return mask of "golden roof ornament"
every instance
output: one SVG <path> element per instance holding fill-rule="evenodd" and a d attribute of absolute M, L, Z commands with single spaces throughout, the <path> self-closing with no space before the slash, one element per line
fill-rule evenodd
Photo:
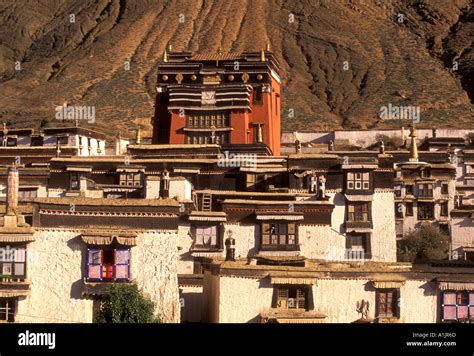
<path fill-rule="evenodd" d="M 270 43 L 267 43 L 266 46 L 266 51 L 270 52 L 271 51 L 271 47 Z"/>
<path fill-rule="evenodd" d="M 264 50 L 262 48 L 261 53 L 261 60 L 262 62 L 266 61 L 265 54 Z"/>
<path fill-rule="evenodd" d="M 412 162 L 418 162 L 419 156 L 418 157 L 418 152 L 416 140 L 417 134 L 416 128 L 415 128 L 413 124 L 410 129 L 410 133 L 409 137 L 411 138 L 410 155 L 409 161 Z"/>
<path fill-rule="evenodd" d="M 168 50 L 171 54 L 172 50 L 172 45 L 170 44 L 168 44 Z"/>
<path fill-rule="evenodd" d="M 250 78 L 248 74 L 249 73 L 244 73 L 242 76 L 242 80 L 244 83 L 248 82 L 249 78 Z"/>
<path fill-rule="evenodd" d="M 178 73 L 175 78 L 178 84 L 181 84 L 182 80 L 183 82 L 184 76 L 180 73 Z"/>
<path fill-rule="evenodd" d="M 164 63 L 168 62 L 168 54 L 166 48 L 164 54 L 163 58 L 163 62 L 166 62 Z"/>

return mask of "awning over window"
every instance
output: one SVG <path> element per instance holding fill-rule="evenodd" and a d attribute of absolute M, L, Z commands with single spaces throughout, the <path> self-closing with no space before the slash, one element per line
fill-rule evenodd
<path fill-rule="evenodd" d="M 119 244 L 127 246 L 136 246 L 136 235 L 116 235 L 94 234 L 82 234 L 81 238 L 83 242 L 89 245 L 108 245 L 112 244 L 115 239 Z"/>
<path fill-rule="evenodd" d="M 119 166 L 116 168 L 116 172 L 121 173 L 135 173 L 144 172 L 145 168 L 142 166 L 137 166 L 128 165 L 124 166 Z"/>
<path fill-rule="evenodd" d="M 224 212 L 205 212 L 195 211 L 190 213 L 189 218 L 190 221 L 199 221 L 218 222 L 223 222 L 227 221 L 227 214 Z"/>
<path fill-rule="evenodd" d="M 317 285 L 317 278 L 302 277 L 286 276 L 270 276 L 270 283 L 273 284 L 284 284 L 289 285 L 287 284 L 302 285 Z"/>
<path fill-rule="evenodd" d="M 374 279 L 376 280 L 372 280 L 372 283 L 375 289 L 394 289 L 402 287 L 405 283 L 405 280 L 399 279 Z"/>
<path fill-rule="evenodd" d="M 341 165 L 341 168 L 345 170 L 358 169 L 369 169 L 371 170 L 379 168 L 377 164 L 373 164 L 367 163 L 365 164 L 345 164 Z"/>
<path fill-rule="evenodd" d="M 173 172 L 176 173 L 183 173 L 194 174 L 198 174 L 200 173 L 200 169 L 198 168 L 174 168 Z"/>
<path fill-rule="evenodd" d="M 364 195 L 360 194 L 356 195 L 349 194 L 345 194 L 345 196 L 348 201 L 355 202 L 370 202 L 373 200 L 373 196 L 372 194 Z"/>
<path fill-rule="evenodd" d="M 210 251 L 206 252 L 202 251 L 192 251 L 191 254 L 194 257 L 206 257 L 210 258 L 221 257 L 222 255 L 222 251 Z"/>
<path fill-rule="evenodd" d="M 266 220 L 282 220 L 293 221 L 304 220 L 304 216 L 303 215 L 299 215 L 285 214 L 278 213 L 274 214 L 256 214 L 256 219 L 265 221 Z"/>
<path fill-rule="evenodd" d="M 32 234 L 0 234 L 0 242 L 3 243 L 28 242 L 36 241 Z"/>
<path fill-rule="evenodd" d="M 439 281 L 439 289 L 444 291 L 447 290 L 455 290 L 460 291 L 465 290 L 470 291 L 474 291 L 474 277 L 472 282 L 461 282 L 443 281 Z"/>
<path fill-rule="evenodd" d="M 21 297 L 29 295 L 30 291 L 28 290 L 0 290 L 0 298 L 8 298 Z"/>
<path fill-rule="evenodd" d="M 88 167 L 82 166 L 83 167 L 75 166 L 68 166 L 70 167 L 66 167 L 66 171 L 75 172 L 92 172 L 92 167 Z"/>

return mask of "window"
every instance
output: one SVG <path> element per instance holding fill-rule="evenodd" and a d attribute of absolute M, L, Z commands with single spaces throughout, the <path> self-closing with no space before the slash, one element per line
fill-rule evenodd
<path fill-rule="evenodd" d="M 446 195 L 450 194 L 449 193 L 449 187 L 447 183 L 442 183 L 441 188 L 441 194 Z"/>
<path fill-rule="evenodd" d="M 444 202 L 440 203 L 440 215 L 444 217 L 447 217 L 449 215 L 448 206 L 448 202 Z"/>
<path fill-rule="evenodd" d="M 37 197 L 37 188 L 20 188 L 19 191 L 19 201 L 31 201 Z"/>
<path fill-rule="evenodd" d="M 354 172 L 350 172 L 348 173 L 347 174 L 347 189 L 350 190 L 369 190 L 370 188 L 370 176 L 369 172 L 360 172 L 352 173 Z"/>
<path fill-rule="evenodd" d="M 352 222 L 353 221 L 370 221 L 369 212 L 370 208 L 369 203 L 365 202 L 360 202 L 362 203 L 349 203 L 347 207 L 348 207 L 348 213 L 347 220 Z"/>
<path fill-rule="evenodd" d="M 87 276 L 88 280 L 101 281 L 117 280 L 128 281 L 130 272 L 130 249 L 120 249 L 104 248 L 102 249 L 88 249 L 87 272 Z"/>
<path fill-rule="evenodd" d="M 80 186 L 79 187 L 79 182 L 80 178 L 79 173 L 75 172 L 71 172 L 70 177 L 70 189 L 73 190 L 79 190 Z"/>
<path fill-rule="evenodd" d="M 346 240 L 346 250 L 345 259 L 353 260 L 355 259 L 359 260 L 360 259 L 371 259 L 370 240 L 370 234 L 360 233 L 358 234 L 348 234 Z"/>
<path fill-rule="evenodd" d="M 207 132 L 195 132 L 187 133 L 184 141 L 188 144 L 211 144 L 212 142 L 211 131 Z M 230 138 L 229 132 L 222 132 L 218 131 L 214 133 L 215 137 L 215 144 L 225 144 L 229 143 L 229 136 Z"/>
<path fill-rule="evenodd" d="M 433 184 L 419 184 L 418 187 L 418 196 L 421 197 L 433 197 Z"/>
<path fill-rule="evenodd" d="M 0 298 L 0 323 L 14 322 L 15 311 L 16 307 L 16 300 L 12 298 Z"/>
<path fill-rule="evenodd" d="M 399 317 L 398 308 L 398 297 L 399 293 L 398 289 L 377 289 L 376 294 L 376 317 L 379 318 L 395 317 Z"/>
<path fill-rule="evenodd" d="M 474 320 L 474 292 L 470 291 L 447 291 L 443 293 L 443 301 L 442 305 L 443 313 L 443 321 L 451 321 L 470 320 Z"/>
<path fill-rule="evenodd" d="M 17 137 L 7 137 L 7 146 L 11 147 L 16 146 L 17 146 Z"/>
<path fill-rule="evenodd" d="M 18 246 L 11 246 L 7 245 L 7 246 L 0 247 L 0 274 L 5 278 L 18 279 L 22 280 L 26 278 L 26 247 L 24 246 L 16 247 Z"/>
<path fill-rule="evenodd" d="M 290 286 L 280 286 L 276 288 L 277 297 L 276 308 L 281 309 L 299 309 L 306 310 L 307 306 L 306 289 L 302 287 Z"/>
<path fill-rule="evenodd" d="M 422 169 L 420 173 L 422 179 L 423 178 L 430 178 L 431 176 L 431 170 L 428 168 L 424 168 L 426 169 Z"/>
<path fill-rule="evenodd" d="M 395 186 L 395 191 L 394 189 L 395 195 L 395 197 L 401 197 L 401 186 Z"/>
<path fill-rule="evenodd" d="M 253 126 L 253 143 L 258 143 L 260 138 L 263 140 L 264 131 L 263 124 L 257 124 Z M 261 133 L 261 137 L 259 137 L 259 130 Z"/>
<path fill-rule="evenodd" d="M 199 114 L 191 113 L 186 115 L 186 127 L 191 128 L 211 129 L 213 125 L 217 128 L 229 127 L 229 117 L 228 113 L 208 114 Z"/>
<path fill-rule="evenodd" d="M 403 236 L 403 222 L 401 221 L 397 221 L 395 225 L 396 233 L 397 238 L 399 236 Z"/>
<path fill-rule="evenodd" d="M 31 139 L 31 146 L 43 146 L 44 140 L 43 136 L 32 136 Z"/>
<path fill-rule="evenodd" d="M 433 203 L 423 202 L 418 202 L 418 219 L 421 220 L 429 220 L 433 219 Z"/>
<path fill-rule="evenodd" d="M 406 202 L 406 216 L 413 216 L 413 202 Z"/>
<path fill-rule="evenodd" d="M 119 183 L 120 185 L 129 186 L 141 186 L 141 174 L 139 173 L 127 173 L 123 174 L 120 174 Z"/>
<path fill-rule="evenodd" d="M 195 228 L 194 247 L 198 248 L 202 248 L 211 249 L 219 248 L 219 236 L 218 234 L 219 230 L 217 224 L 212 226 L 196 226 Z"/>
<path fill-rule="evenodd" d="M 57 142 L 61 145 L 68 145 L 68 136 L 58 136 L 57 138 Z"/>
<path fill-rule="evenodd" d="M 413 195 L 413 186 L 411 183 L 410 185 L 406 185 L 405 187 L 406 191 L 406 195 Z"/>
<path fill-rule="evenodd" d="M 398 218 L 403 218 L 403 204 L 401 203 L 395 203 L 395 217 Z"/>
<path fill-rule="evenodd" d="M 282 223 L 262 223 L 262 238 L 261 240 L 262 248 L 268 247 L 283 248 L 286 246 L 292 247 L 297 246 L 296 229 L 296 225 L 293 223 L 288 224 Z"/>
<path fill-rule="evenodd" d="M 256 104 L 261 104 L 262 102 L 262 89 L 261 87 L 257 87 L 253 89 L 253 103 Z"/>

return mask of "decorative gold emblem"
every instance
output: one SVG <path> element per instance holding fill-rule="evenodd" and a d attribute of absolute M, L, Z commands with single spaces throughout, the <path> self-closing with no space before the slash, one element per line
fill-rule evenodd
<path fill-rule="evenodd" d="M 178 73 L 175 78 L 178 84 L 181 84 L 184 78 L 182 74 L 180 73 Z"/>
<path fill-rule="evenodd" d="M 162 77 L 163 81 L 167 81 L 169 79 L 167 75 L 163 75 Z"/>
<path fill-rule="evenodd" d="M 263 79 L 263 75 L 262 74 L 258 74 L 257 77 L 257 78 L 259 81 Z"/>
<path fill-rule="evenodd" d="M 246 73 L 245 72 L 242 76 L 242 80 L 244 83 L 248 82 L 249 78 L 249 75 Z"/>
<path fill-rule="evenodd" d="M 197 80 L 197 76 L 196 75 L 192 75 L 191 78 L 192 81 L 196 81 Z"/>
<path fill-rule="evenodd" d="M 236 78 L 232 75 L 229 75 L 228 78 L 229 81 L 232 81 Z"/>

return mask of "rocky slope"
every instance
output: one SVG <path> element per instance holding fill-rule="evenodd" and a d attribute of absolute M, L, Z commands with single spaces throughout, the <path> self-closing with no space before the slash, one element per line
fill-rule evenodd
<path fill-rule="evenodd" d="M 172 43 L 173 49 L 203 52 L 259 50 L 269 43 L 280 60 L 284 88 L 282 102 L 282 127 L 288 130 L 303 130 L 400 126 L 400 122 L 379 120 L 379 112 L 381 105 L 415 105 L 421 108 L 421 127 L 474 127 L 474 99 L 474 5 L 470 0 L 248 0 L 188 0 L 176 1 L 100 0 L 93 1 L 51 0 L 21 2 L 12 0 L 3 0 L 0 5 L 0 120 L 16 126 L 57 126 L 54 107 L 65 102 L 74 105 L 95 105 L 97 121 L 91 127 L 105 131 L 112 136 L 121 131 L 123 135 L 132 134 L 138 123 L 149 128 L 153 113 L 156 66 L 167 44 Z M 295 109 L 295 118 L 288 118 L 289 108 Z M 125 62 L 130 62 L 130 69 L 126 70 Z"/>

